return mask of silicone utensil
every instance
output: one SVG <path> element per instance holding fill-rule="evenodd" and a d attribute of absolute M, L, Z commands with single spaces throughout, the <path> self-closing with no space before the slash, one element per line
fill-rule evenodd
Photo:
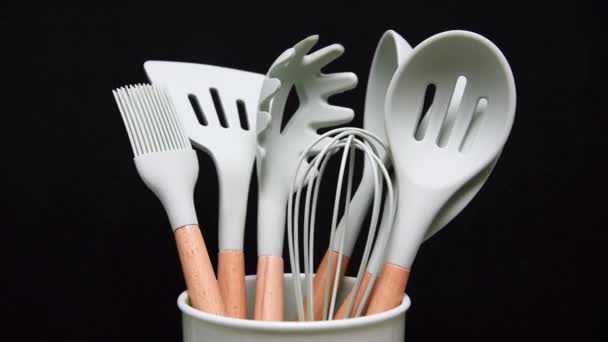
<path fill-rule="evenodd" d="M 305 148 L 318 137 L 317 129 L 343 124 L 352 121 L 353 110 L 328 104 L 327 97 L 351 89 L 356 85 L 357 79 L 353 73 L 322 74 L 320 70 L 343 53 L 344 48 L 336 43 L 306 55 L 317 42 L 319 36 L 312 36 L 303 40 L 280 55 L 270 68 L 260 99 L 260 106 L 258 122 L 258 154 L 257 159 L 259 192 L 258 211 L 258 262 L 254 318 L 264 320 L 283 320 L 283 262 L 282 255 L 286 206 L 289 194 L 289 188 L 296 174 L 297 162 Z M 294 86 L 299 99 L 299 107 L 281 131 L 281 126 L 288 94 Z"/>
<path fill-rule="evenodd" d="M 258 100 L 263 81 L 264 75 L 237 70 L 201 64 L 155 61 L 148 61 L 143 65 L 151 82 L 166 87 L 186 130 L 187 134 L 194 146 L 209 154 L 213 159 L 217 171 L 219 186 L 219 254 L 218 279 L 225 303 L 227 316 L 241 318 L 246 318 L 245 274 L 243 244 L 248 195 L 253 164 L 256 151 L 256 124 Z"/>
<path fill-rule="evenodd" d="M 198 224 L 193 201 L 194 188 L 198 175 L 198 160 L 188 141 L 170 100 L 161 89 L 148 85 L 126 86 L 113 91 L 114 96 L 122 116 L 134 154 L 134 160 L 138 173 L 146 185 L 153 191 L 163 204 L 174 232 L 181 263 L 192 306 L 200 310 L 220 315 L 224 312 L 223 304 L 218 284 Z"/>
<path fill-rule="evenodd" d="M 374 198 L 372 214 L 367 240 L 354 289 L 358 291 L 379 223 L 380 206 L 382 199 L 382 181 L 386 182 L 388 191 L 385 205 L 386 221 L 382 228 L 390 230 L 394 218 L 396 198 L 388 171 L 379 155 L 387 155 L 388 149 L 379 138 L 367 131 L 356 128 L 338 128 L 324 134 L 304 152 L 298 164 L 298 173 L 304 172 L 302 178 L 308 181 L 299 183 L 295 180 L 292 186 L 292 192 L 295 192 L 295 207 L 292 195 L 288 199 L 288 239 L 291 267 L 294 274 L 300 274 L 299 249 L 299 218 L 303 213 L 303 249 L 306 302 L 304 302 L 300 282 L 296 283 L 294 288 L 296 300 L 298 304 L 298 316 L 300 320 L 313 320 L 312 312 L 320 311 L 315 306 L 321 306 L 322 320 L 332 319 L 339 282 L 332 280 L 342 275 L 329 273 L 330 269 L 341 269 L 340 265 L 330 265 L 334 261 L 329 259 L 329 265 L 322 276 L 333 281 L 324 283 L 323 303 L 313 303 L 313 256 L 315 235 L 316 211 L 318 204 L 318 193 L 327 163 L 333 155 L 343 150 L 336 188 L 330 234 L 330 245 L 337 246 L 337 262 L 340 263 L 345 239 L 351 232 L 347 229 L 336 232 L 338 214 L 344 186 L 346 186 L 346 204 L 351 201 L 354 160 L 354 150 L 363 151 L 371 173 Z M 315 148 L 316 144 L 323 141 L 330 136 L 332 141 L 326 146 L 311 160 L 306 168 L 300 168 L 309 151 Z M 304 201 L 304 211 L 299 210 L 302 190 L 306 186 L 306 195 Z M 379 239 L 374 247 L 384 249 L 387 239 Z M 348 179 L 344 185 L 344 172 L 348 162 Z M 305 313 L 304 304 L 309 308 L 314 308 Z M 345 215 L 349 218 L 347 205 Z"/>
<path fill-rule="evenodd" d="M 406 61 L 412 50 L 405 40 L 395 32 L 389 30 L 382 36 L 373 59 L 367 89 L 364 117 L 364 127 L 374 133 L 388 144 L 384 128 L 384 108 L 386 93 L 389 83 L 398 67 Z M 451 197 L 436 216 L 425 235 L 425 241 L 440 230 L 456 216 L 471 200 L 484 184 L 497 161 L 498 156 L 490 165 L 476 176 Z M 356 241 L 357 234 L 365 217 L 371 196 L 370 175 L 364 167 L 362 180 L 350 205 L 349 229 L 351 233 L 346 236 L 343 264 L 347 262 Z M 384 254 L 379 250 L 375 250 L 368 264 L 368 268 L 363 277 L 361 290 L 357 295 L 353 312 L 358 312 L 360 303 L 363 299 L 365 290 L 372 287 L 382 267 Z M 447 115 L 450 119 L 456 114 L 464 89 L 464 84 L 457 82 L 454 89 L 455 98 L 451 102 Z M 350 317 L 347 307 L 353 294 L 352 289 L 336 314 L 336 318 Z M 322 287 L 316 283 L 324 283 L 323 270 L 326 264 L 327 253 L 315 278 L 315 284 L 318 289 Z M 423 132 L 429 121 L 429 116 L 424 116 L 420 122 L 418 130 Z M 335 258 L 336 245 L 333 250 L 327 251 Z M 343 276 L 345 269 L 341 270 Z M 339 229 L 343 228 L 342 222 Z M 333 269 L 331 274 L 336 273 Z"/>
<path fill-rule="evenodd" d="M 463 186 L 494 162 L 508 138 L 515 115 L 515 88 L 513 76 L 505 57 L 495 45 L 482 36 L 467 31 L 448 31 L 429 38 L 415 48 L 405 64 L 399 67 L 388 88 L 386 108 L 386 131 L 390 143 L 400 195 L 396 220 L 389 244 L 386 262 L 370 298 L 367 314 L 382 312 L 398 305 L 405 289 L 412 262 L 428 228 L 443 205 Z M 450 121 L 446 117 L 457 80 L 462 77 L 467 81 L 457 114 Z M 434 100 L 428 111 L 429 121 L 423 132 L 418 130 L 425 91 L 430 84 L 434 84 L 436 88 Z"/>
<path fill-rule="evenodd" d="M 338 236 L 345 228 L 345 223 L 348 222 L 348 233 L 345 237 L 341 261 L 337 259 L 340 248 L 339 240 L 329 248 L 318 267 L 314 280 L 314 319 L 318 320 L 322 318 L 325 287 L 325 283 L 329 280 L 329 286 L 333 287 L 333 276 L 327 279 L 326 274 L 335 275 L 337 264 L 341 265 L 338 280 L 343 278 L 356 242 L 358 235 L 371 203 L 374 190 L 374 179 L 370 161 L 366 158 L 364 161 L 361 181 L 348 205 L 348 217 L 342 217 L 338 227 Z M 374 55 L 367 85 L 363 122 L 363 128 L 376 136 L 383 144 L 388 145 L 384 125 L 384 99 L 390 81 L 396 69 L 409 55 L 412 48 L 400 35 L 390 29 L 384 33 L 379 42 Z M 341 318 L 349 300 L 345 300 L 343 308 L 339 312 L 336 317 Z M 379 149 L 381 159 L 386 159 L 386 154 L 383 150 Z M 369 282 L 369 275 L 365 274 L 364 279 L 365 283 Z M 327 269 L 329 264 L 333 265 L 332 269 Z"/>

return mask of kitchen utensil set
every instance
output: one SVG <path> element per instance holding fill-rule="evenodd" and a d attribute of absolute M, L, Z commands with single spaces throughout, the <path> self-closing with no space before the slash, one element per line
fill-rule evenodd
<path fill-rule="evenodd" d="M 259 320 L 284 321 L 283 242 L 286 227 L 297 315 L 300 321 L 341 319 L 384 312 L 401 304 L 411 267 L 420 244 L 450 222 L 474 197 L 490 175 L 510 134 L 515 114 L 515 84 L 509 65 L 500 50 L 485 37 L 466 31 L 448 31 L 430 37 L 413 48 L 398 34 L 388 30 L 379 41 L 371 66 L 366 94 L 362 128 L 337 128 L 320 135 L 317 130 L 350 123 L 354 115 L 351 109 L 328 104 L 327 98 L 355 87 L 358 78 L 351 72 L 324 74 L 320 70 L 343 54 L 344 48 L 337 43 L 311 52 L 319 37 L 310 36 L 278 56 L 266 75 L 208 65 L 157 61 L 146 62 L 144 68 L 153 85 L 126 86 L 113 92 L 130 139 L 137 169 L 143 181 L 161 200 L 174 231 L 191 305 L 202 311 L 237 318 L 247 318 L 243 243 L 245 218 L 252 167 L 256 160 L 258 181 L 258 259 L 253 318 Z M 190 144 L 210 155 L 216 167 L 219 189 L 219 261 L 217 281 L 198 225 L 192 197 L 199 164 Z M 340 158 L 331 222 L 318 221 L 319 190 L 332 156 Z M 362 258 L 352 287 L 346 296 L 337 296 L 365 218 L 371 208 L 371 217 Z M 329 232 L 329 246 L 315 273 L 313 255 L 316 234 Z M 353 195 L 353 170 L 362 167 L 362 178 Z M 294 91 L 299 103 L 293 114 L 287 102 Z M 355 162 L 355 154 L 363 155 L 363 166 Z"/>

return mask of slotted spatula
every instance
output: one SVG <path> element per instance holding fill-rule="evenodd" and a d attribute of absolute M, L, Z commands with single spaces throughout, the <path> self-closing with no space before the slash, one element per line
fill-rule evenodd
<path fill-rule="evenodd" d="M 227 68 L 201 64 L 159 61 L 149 61 L 143 64 L 148 77 L 154 84 L 159 84 L 166 88 L 176 108 L 178 114 L 193 145 L 209 154 L 215 163 L 219 185 L 219 215 L 218 219 L 219 237 L 219 255 L 218 278 L 228 317 L 246 318 L 246 303 L 243 243 L 248 194 L 252 169 L 256 154 L 256 123 L 258 99 L 264 79 L 264 75 Z"/>

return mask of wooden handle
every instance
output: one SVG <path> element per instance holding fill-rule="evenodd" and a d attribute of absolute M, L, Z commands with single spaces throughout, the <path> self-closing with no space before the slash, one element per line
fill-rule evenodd
<path fill-rule="evenodd" d="M 243 251 L 235 250 L 223 250 L 218 253 L 218 280 L 225 308 L 225 316 L 237 318 L 246 319 L 246 298 L 245 275 L 245 263 Z"/>
<path fill-rule="evenodd" d="M 365 315 L 368 315 L 383 312 L 396 307 L 402 302 L 409 275 L 409 270 L 393 264 L 389 263 L 385 264 L 382 272 L 376 283 L 373 291 L 370 297 L 368 308 Z"/>
<path fill-rule="evenodd" d="M 265 276 L 267 265 L 267 259 L 263 257 L 258 257 L 258 261 L 256 273 L 256 286 L 254 308 L 254 319 L 257 320 L 261 319 L 262 313 L 262 309 L 263 297 L 265 281 Z"/>
<path fill-rule="evenodd" d="M 339 254 L 331 249 L 328 249 L 323 258 L 317 270 L 313 283 L 313 320 L 321 320 L 323 312 L 323 305 L 327 275 L 328 261 L 331 256 L 331 266 L 329 283 L 329 296 L 331 297 L 334 284 L 334 276 L 336 272 Z M 346 271 L 350 257 L 342 255 L 341 267 L 338 282 L 340 283 Z M 305 299 L 304 304 L 305 320 L 308 320 L 307 302 Z"/>
<path fill-rule="evenodd" d="M 283 261 L 282 257 L 276 256 L 260 256 L 258 259 L 258 264 L 256 282 L 256 293 L 254 315 L 254 320 L 277 321 L 284 321 L 284 288 Z"/>
<path fill-rule="evenodd" d="M 362 300 L 366 289 L 369 285 L 372 276 L 369 272 L 365 272 L 362 278 L 360 287 L 358 292 L 350 315 L 348 316 L 350 317 L 354 316 L 357 311 Z M 349 303 L 352 298 L 354 294 L 354 288 L 351 288 L 334 317 L 334 319 L 344 319 L 346 316 L 346 311 L 348 307 Z M 365 313 L 365 308 L 361 311 Z"/>
<path fill-rule="evenodd" d="M 218 283 L 200 230 L 198 225 L 187 225 L 179 228 L 174 231 L 175 238 L 190 301 L 191 306 L 202 311 L 219 315 L 224 315 L 224 307 Z"/>

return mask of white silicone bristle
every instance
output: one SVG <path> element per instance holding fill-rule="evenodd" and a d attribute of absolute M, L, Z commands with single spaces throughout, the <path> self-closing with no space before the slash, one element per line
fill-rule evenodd
<path fill-rule="evenodd" d="M 164 90 L 155 85 L 147 84 L 139 84 L 135 85 L 129 85 L 113 90 L 113 93 L 127 131 L 135 157 L 158 152 L 192 149 L 172 102 Z"/>

